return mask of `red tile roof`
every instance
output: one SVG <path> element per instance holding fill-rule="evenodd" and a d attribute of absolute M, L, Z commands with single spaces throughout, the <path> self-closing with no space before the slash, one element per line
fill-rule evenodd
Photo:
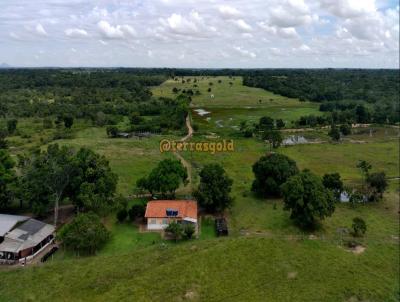
<path fill-rule="evenodd" d="M 177 210 L 179 215 L 175 216 L 181 218 L 189 217 L 197 220 L 197 202 L 192 200 L 152 200 L 147 203 L 145 215 L 146 218 L 162 218 L 167 217 L 166 212 L 167 209 Z"/>

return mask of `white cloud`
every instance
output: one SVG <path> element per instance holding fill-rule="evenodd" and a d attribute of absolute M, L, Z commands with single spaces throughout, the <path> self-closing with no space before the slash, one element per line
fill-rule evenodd
<path fill-rule="evenodd" d="M 244 32 L 248 32 L 252 31 L 252 27 L 248 24 L 242 19 L 237 19 L 239 20 L 233 20 L 231 21 L 239 30 Z"/>
<path fill-rule="evenodd" d="M 234 49 L 234 50 L 242 56 L 245 57 L 252 58 L 252 59 L 256 58 L 256 54 L 255 53 L 242 48 L 243 47 L 236 46 L 232 48 Z"/>
<path fill-rule="evenodd" d="M 240 16 L 240 12 L 235 8 L 227 5 L 220 5 L 218 9 L 221 16 L 225 19 L 232 19 L 236 18 Z"/>
<path fill-rule="evenodd" d="M 375 0 L 320 0 L 320 6 L 330 12 L 336 16 L 344 18 L 350 18 L 366 14 L 371 13 L 376 11 Z"/>
<path fill-rule="evenodd" d="M 83 29 L 75 28 L 69 28 L 65 30 L 65 35 L 69 36 L 67 37 L 80 38 L 87 37 L 88 35 L 87 31 Z"/>
<path fill-rule="evenodd" d="M 268 24 L 280 27 L 294 27 L 309 24 L 313 22 L 318 20 L 318 15 L 314 14 L 311 14 L 309 7 L 305 4 L 303 0 L 285 0 L 275 7 L 272 7 L 268 20 Z"/>
<path fill-rule="evenodd" d="M 121 39 L 130 37 L 134 37 L 136 34 L 136 32 L 132 26 L 128 25 L 120 25 L 112 26 L 108 21 L 102 20 L 97 23 L 98 28 L 103 36 L 104 38 L 111 39 Z"/>
<path fill-rule="evenodd" d="M 43 26 L 39 23 L 38 23 L 35 28 L 35 32 L 39 35 L 42 36 L 46 36 L 48 35 L 46 31 Z"/>
<path fill-rule="evenodd" d="M 192 10 L 187 17 L 180 14 L 174 13 L 167 18 L 160 18 L 159 21 L 162 27 L 158 28 L 158 31 L 162 31 L 176 35 L 184 36 L 199 37 L 204 37 L 216 32 L 216 28 L 212 26 L 207 25 L 204 19 L 199 14 L 197 11 Z"/>

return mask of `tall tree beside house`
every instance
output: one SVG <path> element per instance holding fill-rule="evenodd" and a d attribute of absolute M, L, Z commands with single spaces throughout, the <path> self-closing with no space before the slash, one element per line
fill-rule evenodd
<path fill-rule="evenodd" d="M 141 178 L 137 182 L 137 187 L 148 191 L 152 194 L 157 193 L 161 193 L 162 196 L 166 198 L 172 198 L 175 196 L 175 192 L 181 184 L 187 185 L 188 177 L 186 166 L 185 168 L 179 160 L 166 159 L 158 163 L 158 164 L 150 173 L 148 177 Z"/>
<path fill-rule="evenodd" d="M 100 155 L 89 149 L 85 148 L 81 148 L 76 154 L 74 159 L 78 170 L 77 176 L 73 180 L 71 184 L 71 191 L 75 194 L 73 199 L 78 207 L 85 211 L 92 211 L 102 216 L 106 215 L 110 209 L 112 209 L 114 205 L 114 199 L 113 199 L 118 181 L 118 176 L 112 172 L 108 161 L 104 156 Z"/>
<path fill-rule="evenodd" d="M 359 160 L 356 166 L 360 171 L 363 181 L 364 186 L 365 184 L 369 174 L 369 170 L 371 170 L 372 166 L 370 163 L 364 160 Z"/>
<path fill-rule="evenodd" d="M 292 176 L 298 173 L 298 169 L 295 161 L 284 155 L 276 153 L 271 153 L 260 158 L 253 166 L 253 172 L 255 176 L 252 186 L 252 191 L 259 195 L 263 197 L 274 196 L 281 196 L 281 190 L 280 186 L 285 182 Z"/>
<path fill-rule="evenodd" d="M 300 173 L 289 178 L 289 180 L 282 185 L 282 192 L 285 204 L 284 209 L 291 212 L 290 217 L 296 224 L 303 228 L 314 228 L 318 220 L 321 220 L 333 214 L 335 207 L 335 202 L 331 191 L 324 187 L 321 178 L 307 170 L 305 170 Z"/>
<path fill-rule="evenodd" d="M 227 208 L 231 206 L 233 199 L 230 195 L 233 180 L 229 178 L 222 166 L 218 164 L 210 164 L 204 166 L 200 173 L 200 183 L 197 189 L 194 194 L 200 205 L 205 208 L 209 211 L 222 211 Z"/>
<path fill-rule="evenodd" d="M 14 162 L 8 153 L 5 149 L 0 149 L 0 209 L 4 209 L 10 204 L 11 198 L 12 185 L 15 181 L 15 173 L 13 169 L 14 167 Z"/>
<path fill-rule="evenodd" d="M 49 146 L 46 151 L 36 152 L 29 157 L 21 160 L 21 170 L 22 174 L 20 184 L 20 194 L 22 199 L 28 202 L 34 213 L 39 216 L 44 215 L 48 210 L 50 206 L 54 204 L 54 223 L 57 224 L 58 214 L 58 205 L 64 198 L 68 198 L 74 202 L 80 210 L 87 211 L 91 210 L 103 215 L 110 208 L 116 188 L 117 177 L 110 169 L 108 162 L 105 158 L 86 148 L 82 148 L 77 152 L 72 148 L 64 146 L 60 147 L 56 144 Z"/>
<path fill-rule="evenodd" d="M 96 253 L 107 241 L 110 237 L 110 234 L 101 222 L 99 217 L 93 213 L 80 213 L 74 218 L 72 222 L 63 226 L 58 233 L 58 238 L 66 249 L 74 252 L 79 255 L 82 254 L 87 254 L 91 255 Z"/>

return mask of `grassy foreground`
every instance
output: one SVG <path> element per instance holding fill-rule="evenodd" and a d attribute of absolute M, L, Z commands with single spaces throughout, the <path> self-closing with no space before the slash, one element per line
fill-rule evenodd
<path fill-rule="evenodd" d="M 0 285 L 0 301 L 15 301 L 397 301 L 399 288 L 396 279 L 397 269 L 391 260 L 399 256 L 395 245 L 373 246 L 362 255 L 356 255 L 328 242 L 317 240 L 280 240 L 258 237 L 211 240 L 164 247 L 159 245 L 116 257 L 101 256 L 78 260 L 54 263 L 38 268 L 8 272 L 6 277 L 2 272 L 2 281 Z"/>

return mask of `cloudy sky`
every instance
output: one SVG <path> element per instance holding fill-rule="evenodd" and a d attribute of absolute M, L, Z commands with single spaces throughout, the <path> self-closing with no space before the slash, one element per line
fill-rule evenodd
<path fill-rule="evenodd" d="M 211 0 L 14 0 L 0 0 L 0 61 L 13 66 L 75 66 L 171 67 L 197 67 L 201 68 L 244 67 L 266 68 L 271 67 L 349 67 L 372 68 L 399 68 L 399 10 L 398 1 L 368 0 L 236 0 L 229 1 Z"/>

